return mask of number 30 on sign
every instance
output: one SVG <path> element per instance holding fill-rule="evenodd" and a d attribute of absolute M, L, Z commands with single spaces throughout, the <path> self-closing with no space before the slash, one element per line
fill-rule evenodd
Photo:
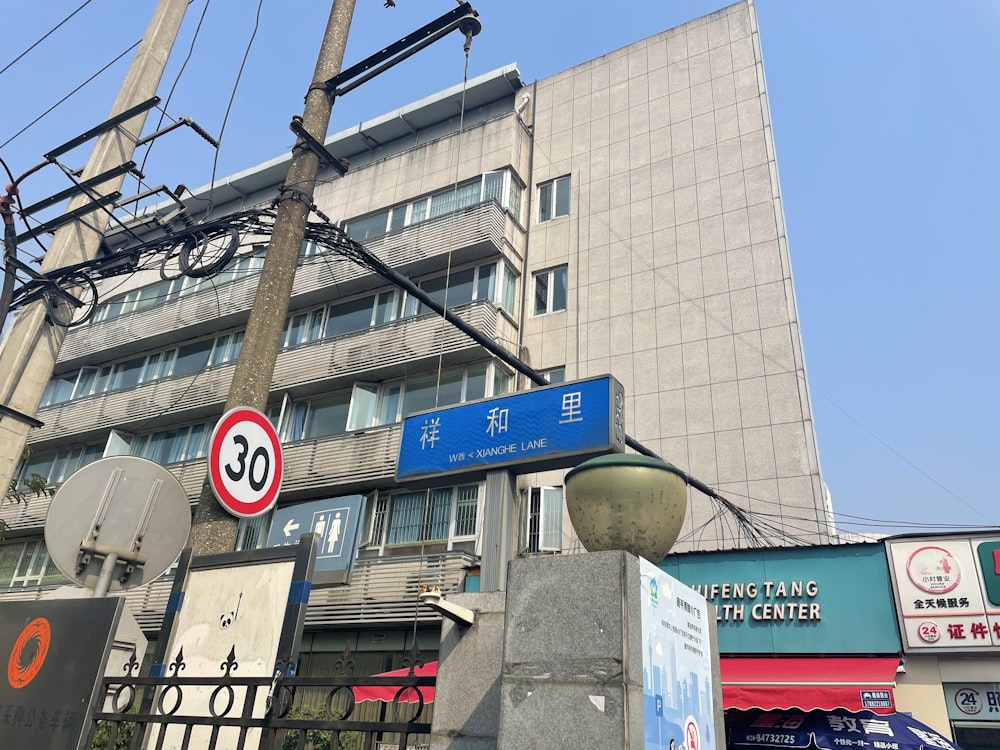
<path fill-rule="evenodd" d="M 209 481 L 214 493 L 223 507 L 235 517 L 254 518 L 272 510 L 277 500 L 282 480 L 283 468 L 281 448 L 277 434 L 269 419 L 259 411 L 248 407 L 237 407 L 224 414 L 212 433 L 209 451 Z"/>

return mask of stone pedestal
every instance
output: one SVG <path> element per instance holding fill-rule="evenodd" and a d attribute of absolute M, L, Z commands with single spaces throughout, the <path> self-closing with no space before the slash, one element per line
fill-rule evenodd
<path fill-rule="evenodd" d="M 500 693 L 500 730 L 496 746 L 500 750 L 527 750 L 531 748 L 581 747 L 637 749 L 643 747 L 642 642 L 638 558 L 621 550 L 563 557 L 557 556 L 515 560 L 509 565 L 506 620 Z"/>

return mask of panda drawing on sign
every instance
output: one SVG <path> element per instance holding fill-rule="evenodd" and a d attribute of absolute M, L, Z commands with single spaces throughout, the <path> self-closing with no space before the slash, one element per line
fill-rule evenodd
<path fill-rule="evenodd" d="M 233 625 L 237 618 L 243 594 L 241 589 L 235 609 L 223 613 L 219 618 L 220 629 L 227 629 Z"/>

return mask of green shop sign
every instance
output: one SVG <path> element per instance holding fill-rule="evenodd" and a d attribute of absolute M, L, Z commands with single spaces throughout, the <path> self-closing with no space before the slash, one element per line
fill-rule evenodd
<path fill-rule="evenodd" d="M 881 543 L 800 548 L 760 549 L 669 555 L 659 568 L 700 592 L 716 606 L 721 653 L 784 653 L 807 654 L 898 653 L 901 649 L 886 555 Z"/>

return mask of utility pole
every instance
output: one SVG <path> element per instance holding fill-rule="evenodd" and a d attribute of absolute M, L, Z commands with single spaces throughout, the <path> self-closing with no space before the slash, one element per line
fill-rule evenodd
<path fill-rule="evenodd" d="M 291 164 L 277 200 L 276 216 L 239 356 L 224 411 L 240 406 L 249 406 L 264 411 L 268 396 L 307 222 L 313 201 L 314 189 L 319 167 L 319 158 L 300 137 L 293 148 Z M 303 111 L 302 128 L 318 142 L 325 141 L 334 99 L 322 84 L 340 72 L 356 0 L 335 0 L 330 15 Z M 195 513 L 190 545 L 200 554 L 230 552 L 234 547 L 239 522 L 220 507 L 206 479 Z"/>
<path fill-rule="evenodd" d="M 46 302 L 42 300 L 25 307 L 15 317 L 0 355 L 0 406 L 9 407 L 0 413 L 0 484 L 6 491 L 20 458 L 43 393 L 52 375 L 57 357 L 65 336 L 66 328 L 50 325 L 46 320 Z M 189 0 L 160 0 L 112 107 L 110 117 L 120 114 L 151 98 L 155 93 L 184 16 Z M 96 258 L 107 222 L 107 213 L 99 208 L 56 232 L 40 267 L 43 272 Z M 146 117 L 144 112 L 99 136 L 82 174 L 82 181 L 101 174 L 130 160 Z M 102 196 L 118 190 L 125 175 L 109 180 L 94 190 Z M 86 206 L 93 198 L 81 193 L 69 201 L 67 212 Z"/>

